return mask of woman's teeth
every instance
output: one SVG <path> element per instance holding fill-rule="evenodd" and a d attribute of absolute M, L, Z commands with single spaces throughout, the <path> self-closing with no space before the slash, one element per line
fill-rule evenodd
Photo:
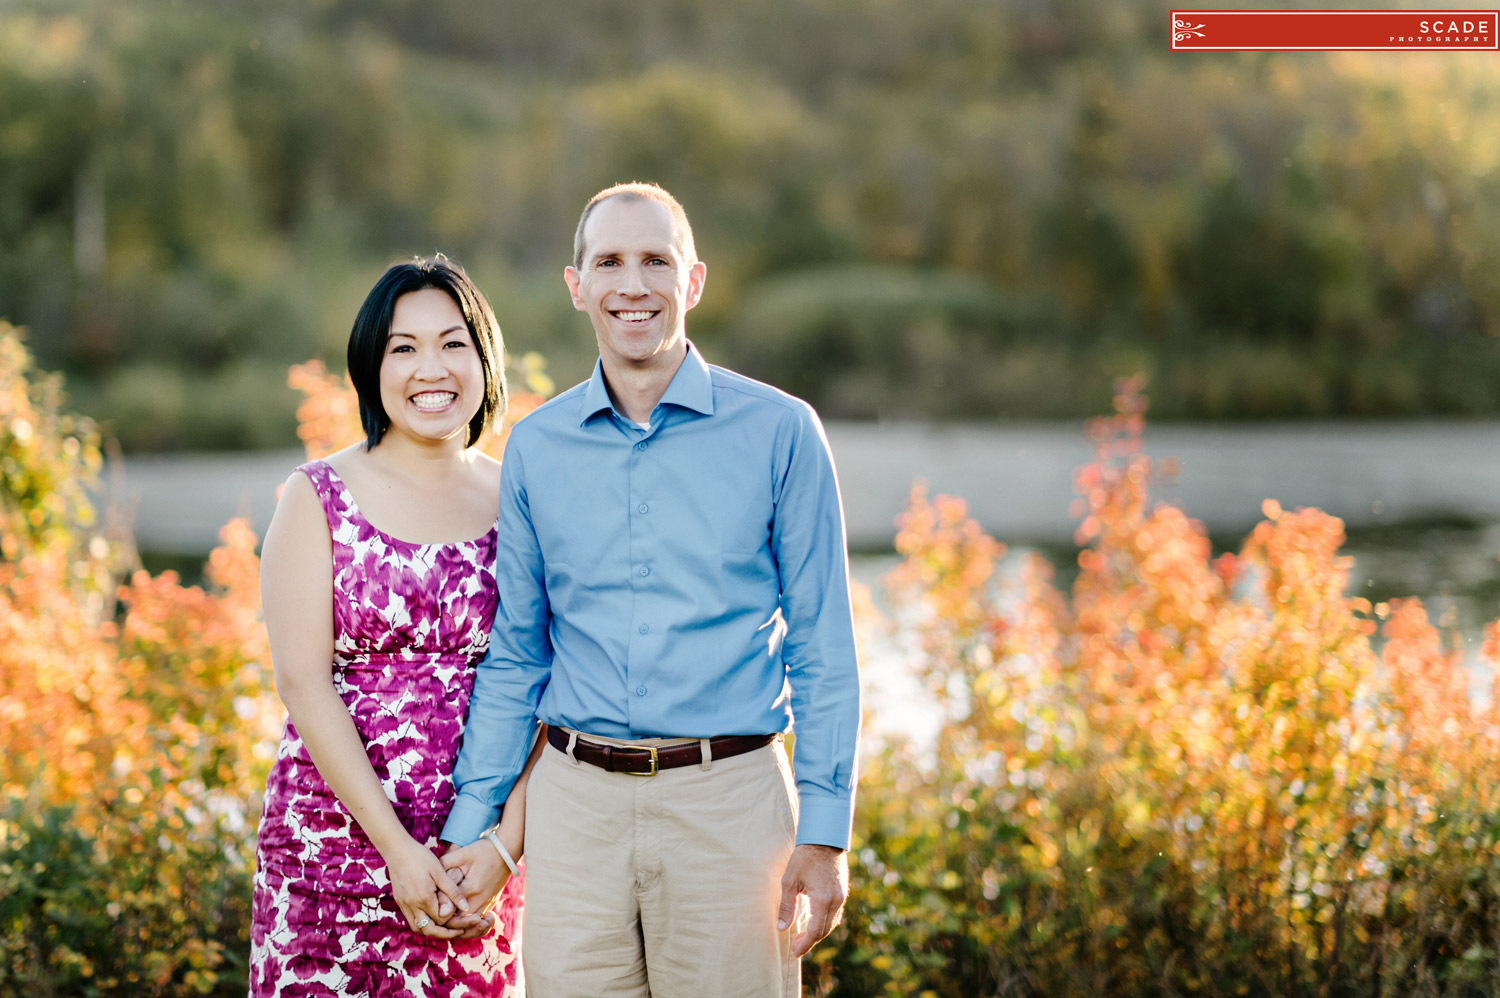
<path fill-rule="evenodd" d="M 456 398 L 456 394 L 451 392 L 430 392 L 412 396 L 411 400 L 417 408 L 427 411 L 436 411 L 446 407 Z"/>

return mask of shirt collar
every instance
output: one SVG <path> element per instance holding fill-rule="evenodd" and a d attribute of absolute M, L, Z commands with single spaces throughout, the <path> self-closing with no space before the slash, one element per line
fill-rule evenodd
<path fill-rule="evenodd" d="M 677 405 L 710 416 L 714 412 L 712 382 L 709 366 L 689 340 L 686 355 L 659 403 Z M 607 388 L 601 360 L 597 360 L 586 389 L 580 416 L 580 426 L 602 411 L 610 410 L 614 407 Z"/>

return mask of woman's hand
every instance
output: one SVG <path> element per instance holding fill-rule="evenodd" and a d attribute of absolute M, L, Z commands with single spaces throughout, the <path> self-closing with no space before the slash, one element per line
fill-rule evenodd
<path fill-rule="evenodd" d="M 385 857 L 394 899 L 414 932 L 438 938 L 452 938 L 465 934 L 462 930 L 448 928 L 445 923 L 457 913 L 468 913 L 470 906 L 463 893 L 455 884 L 441 861 L 424 846 L 409 837 L 393 856 Z"/>

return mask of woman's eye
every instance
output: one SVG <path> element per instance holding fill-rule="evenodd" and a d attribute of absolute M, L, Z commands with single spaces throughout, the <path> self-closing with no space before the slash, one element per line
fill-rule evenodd
<path fill-rule="evenodd" d="M 460 340 L 450 340 L 444 344 L 445 348 L 456 348 L 461 349 L 465 348 L 469 345 L 466 341 Z"/>

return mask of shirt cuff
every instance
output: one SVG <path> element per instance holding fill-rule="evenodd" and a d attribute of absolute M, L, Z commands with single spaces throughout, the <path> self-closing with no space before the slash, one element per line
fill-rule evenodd
<path fill-rule="evenodd" d="M 796 840 L 796 845 L 813 844 L 847 850 L 850 846 L 853 805 L 852 799 L 808 795 L 799 793 L 799 809 Z"/>
<path fill-rule="evenodd" d="M 488 806 L 471 796 L 459 795 L 456 800 L 440 836 L 441 840 L 457 846 L 465 846 L 477 840 L 484 832 L 498 821 L 499 809 Z"/>

